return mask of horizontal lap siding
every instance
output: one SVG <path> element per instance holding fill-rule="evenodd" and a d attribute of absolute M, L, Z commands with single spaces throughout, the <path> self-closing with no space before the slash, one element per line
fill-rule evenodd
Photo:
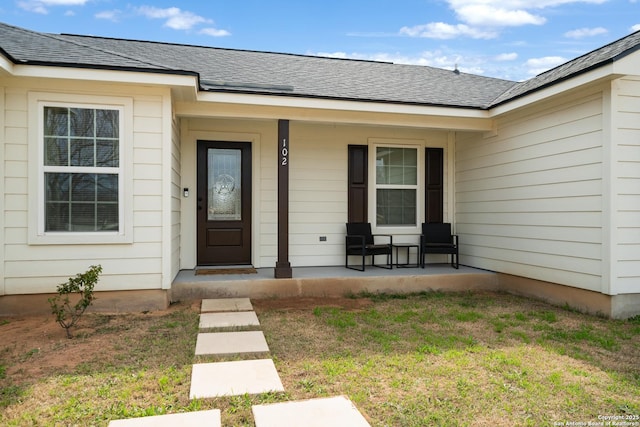
<path fill-rule="evenodd" d="M 174 118 L 172 122 L 172 139 L 171 187 L 172 191 L 171 198 L 171 268 L 171 279 L 173 279 L 180 269 L 180 241 L 181 219 L 181 200 L 182 196 L 181 173 L 180 125 L 179 119 Z"/>
<path fill-rule="evenodd" d="M 144 89 L 119 88 L 77 84 L 67 86 L 59 83 L 49 87 L 45 81 L 37 82 L 38 91 L 54 91 L 58 93 L 94 93 L 98 95 L 129 97 L 133 99 L 133 141 L 122 141 L 127 144 L 132 144 L 133 170 L 126 170 L 125 179 L 132 180 L 133 202 L 133 215 L 124 219 L 133 222 L 133 244 L 51 245 L 28 245 L 28 219 L 28 131 L 37 132 L 38 123 L 28 123 L 28 97 L 29 85 L 27 81 L 15 81 L 6 91 L 5 102 L 5 158 L 2 177 L 5 187 L 3 220 L 5 289 L 6 294 L 23 294 L 55 291 L 56 285 L 98 263 L 103 266 L 103 272 L 97 290 L 160 289 L 162 276 L 162 127 L 162 97 Z"/>
<path fill-rule="evenodd" d="M 412 129 L 402 129 L 386 127 L 365 127 L 342 125 L 321 125 L 292 122 L 290 135 L 291 139 L 290 164 L 290 224 L 289 228 L 290 260 L 293 266 L 311 266 L 344 265 L 345 226 L 348 216 L 348 145 L 368 145 L 370 138 L 394 140 L 423 140 L 426 146 L 446 147 L 447 133 Z M 445 219 L 447 216 L 447 194 L 445 186 Z M 276 244 L 275 234 L 268 242 Z M 369 156 L 375 156 L 375 151 L 369 150 Z M 320 241 L 320 236 L 326 236 L 326 241 Z M 445 183 L 446 179 L 446 159 L 445 161 Z M 370 217 L 375 213 L 369 212 Z"/>
<path fill-rule="evenodd" d="M 289 198 L 290 216 L 289 238 L 290 248 L 290 260 L 293 266 L 339 265 L 343 262 L 344 231 L 347 218 L 347 140 L 354 131 L 347 127 L 339 128 L 291 123 L 290 182 L 290 194 Z M 319 241 L 320 236 L 326 236 L 327 240 L 323 243 Z M 366 138 L 358 142 L 366 145 Z"/>
<path fill-rule="evenodd" d="M 456 144 L 456 231 L 460 235 L 461 259 L 465 264 L 511 274 L 598 291 L 602 285 L 602 137 L 602 97 L 600 93 L 595 94 L 560 105 L 547 104 L 539 108 L 536 113 L 525 115 L 515 113 L 497 120 L 497 135 L 485 138 L 478 134 L 459 134 Z"/>
<path fill-rule="evenodd" d="M 613 131 L 616 154 L 616 164 L 614 168 L 614 186 L 616 194 L 614 203 L 617 209 L 615 222 L 616 226 L 613 239 L 616 245 L 614 252 L 616 256 L 614 272 L 615 276 L 612 285 L 612 294 L 640 293 L 640 79 L 626 78 L 616 82 L 618 87 L 617 98 L 613 103 L 616 107 L 614 111 L 617 128 Z"/>

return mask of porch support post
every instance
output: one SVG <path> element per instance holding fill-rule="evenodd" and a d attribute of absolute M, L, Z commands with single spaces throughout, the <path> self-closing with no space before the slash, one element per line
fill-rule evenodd
<path fill-rule="evenodd" d="M 289 156 L 290 143 L 289 138 L 289 120 L 279 120 L 278 123 L 278 223 L 278 259 L 274 270 L 275 278 L 292 278 L 292 269 L 289 260 Z"/>

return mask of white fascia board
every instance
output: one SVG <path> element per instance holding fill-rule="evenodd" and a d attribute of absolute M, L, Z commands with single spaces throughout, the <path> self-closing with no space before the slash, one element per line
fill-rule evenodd
<path fill-rule="evenodd" d="M 469 108 L 453 108 L 378 102 L 334 100 L 314 98 L 249 94 L 242 94 L 211 92 L 199 92 L 197 101 L 220 103 L 249 105 L 271 107 L 283 107 L 308 109 L 379 113 L 405 114 L 468 118 L 488 118 L 487 111 Z"/>
<path fill-rule="evenodd" d="M 614 70 L 616 74 L 625 75 L 640 75 L 640 55 L 639 51 L 620 59 L 614 63 Z"/>
<path fill-rule="evenodd" d="M 0 55 L 0 75 L 5 74 L 13 74 L 14 64 L 3 55 Z"/>
<path fill-rule="evenodd" d="M 194 91 L 197 86 L 197 77 L 193 75 L 179 75 L 170 73 L 133 71 L 114 70 L 92 69 L 66 67 L 23 65 L 14 65 L 12 74 L 17 77 L 43 78 L 108 82 L 115 83 L 158 85 L 170 87 L 193 87 Z"/>
<path fill-rule="evenodd" d="M 535 103 L 578 88 L 582 86 L 595 83 L 601 81 L 613 80 L 621 76 L 614 73 L 615 69 L 613 64 L 607 64 L 596 69 L 565 80 L 555 84 L 547 88 L 541 89 L 489 110 L 490 117 L 494 118 L 501 115 Z"/>

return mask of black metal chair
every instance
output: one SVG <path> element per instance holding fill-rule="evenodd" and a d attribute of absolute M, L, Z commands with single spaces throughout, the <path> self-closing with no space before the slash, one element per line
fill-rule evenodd
<path fill-rule="evenodd" d="M 371 265 L 382 268 L 392 269 L 392 235 L 382 234 L 372 234 L 370 223 L 346 223 L 347 233 L 345 240 L 346 246 L 345 267 L 351 269 L 361 271 L 365 271 L 365 258 L 371 255 Z M 349 266 L 349 256 L 360 256 L 362 259 L 362 267 L 358 268 L 353 266 Z M 375 255 L 386 255 L 386 265 L 375 265 Z M 388 238 L 388 243 L 375 243 L 375 237 L 381 237 Z"/>
<path fill-rule="evenodd" d="M 458 236 L 451 234 L 451 223 L 422 223 L 422 234 L 420 237 L 420 255 L 422 268 L 425 268 L 425 254 L 451 254 L 451 266 L 458 269 L 459 265 Z"/>

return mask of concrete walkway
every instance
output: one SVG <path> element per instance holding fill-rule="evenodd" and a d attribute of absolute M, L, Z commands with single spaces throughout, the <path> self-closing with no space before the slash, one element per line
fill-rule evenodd
<path fill-rule="evenodd" d="M 195 399 L 285 391 L 272 359 L 255 359 L 256 353 L 268 355 L 270 351 L 263 333 L 257 330 L 241 331 L 224 331 L 230 328 L 259 328 L 259 321 L 248 298 L 202 299 L 200 322 L 200 331 L 213 330 L 217 332 L 202 332 L 198 334 L 195 352 L 196 356 L 223 356 L 250 357 L 254 359 L 246 360 L 193 364 L 189 399 Z M 347 397 L 337 397 L 252 406 L 256 427 L 285 426 L 300 426 L 365 427 L 370 425 Z M 211 410 L 111 421 L 109 427 L 183 426 L 221 427 L 220 410 Z"/>

